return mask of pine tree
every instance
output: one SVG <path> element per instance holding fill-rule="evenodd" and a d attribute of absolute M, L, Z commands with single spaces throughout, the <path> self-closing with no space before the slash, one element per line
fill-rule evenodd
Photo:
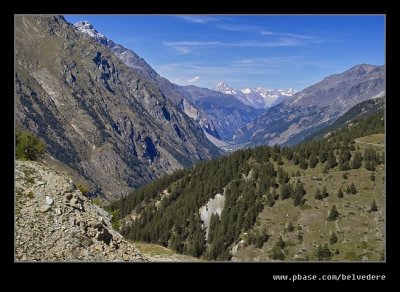
<path fill-rule="evenodd" d="M 349 186 L 347 186 L 346 189 L 346 193 L 349 194 L 351 193 L 351 190 Z"/>
<path fill-rule="evenodd" d="M 355 183 L 351 183 L 350 188 L 350 193 L 352 194 L 356 194 L 357 192 L 356 188 L 354 184 Z"/>
<path fill-rule="evenodd" d="M 319 261 L 323 260 L 328 260 L 332 257 L 332 253 L 331 252 L 327 246 L 326 244 L 322 246 L 320 245 L 319 244 L 316 254 L 317 257 Z"/>
<path fill-rule="evenodd" d="M 272 260 L 282 260 L 280 261 L 284 260 L 284 255 L 281 249 L 276 247 L 275 246 L 272 250 L 272 252 L 271 256 Z"/>
<path fill-rule="evenodd" d="M 326 164 L 328 168 L 333 168 L 338 165 L 337 161 L 334 154 L 332 150 L 328 152 L 327 163 L 328 164 Z"/>
<path fill-rule="evenodd" d="M 289 232 L 293 232 L 294 231 L 294 227 L 291 221 L 288 223 L 287 230 Z"/>
<path fill-rule="evenodd" d="M 327 219 L 329 221 L 333 221 L 337 220 L 338 216 L 339 218 L 339 213 L 336 208 L 336 205 L 333 205 L 329 213 L 329 215 Z"/>
<path fill-rule="evenodd" d="M 309 165 L 312 169 L 313 168 L 318 164 L 318 160 L 313 152 L 310 156 L 309 161 Z"/>
<path fill-rule="evenodd" d="M 371 212 L 375 212 L 378 211 L 378 207 L 376 203 L 375 199 L 374 199 L 371 205 L 370 210 Z"/>
<path fill-rule="evenodd" d="M 329 194 L 327 191 L 326 186 L 324 186 L 322 192 L 322 197 L 324 198 L 330 195 Z"/>
<path fill-rule="evenodd" d="M 315 195 L 315 199 L 320 200 L 324 199 L 323 198 L 323 196 L 320 190 L 320 189 L 317 188 Z"/>
<path fill-rule="evenodd" d="M 375 176 L 373 172 L 372 172 L 370 177 L 371 181 L 375 181 Z"/>
<path fill-rule="evenodd" d="M 362 158 L 361 154 L 357 151 L 354 155 L 352 160 L 351 163 L 351 168 L 353 169 L 357 169 L 361 167 L 362 163 Z"/>
<path fill-rule="evenodd" d="M 339 198 L 343 198 L 344 196 L 342 191 L 340 187 L 337 194 L 338 199 Z"/>
<path fill-rule="evenodd" d="M 275 245 L 277 247 L 281 249 L 283 249 L 286 245 L 285 240 L 284 242 L 282 238 L 281 235 Z"/>
<path fill-rule="evenodd" d="M 329 240 L 330 244 L 334 244 L 337 243 L 338 239 L 335 233 L 333 231 L 332 233 Z"/>

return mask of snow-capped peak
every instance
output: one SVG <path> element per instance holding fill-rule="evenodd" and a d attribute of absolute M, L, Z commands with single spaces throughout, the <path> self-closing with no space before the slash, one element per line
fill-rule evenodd
<path fill-rule="evenodd" d="M 258 108 L 268 108 L 272 106 L 276 105 L 285 100 L 286 98 L 291 96 L 297 92 L 291 88 L 287 89 L 272 89 L 264 88 L 259 86 L 255 88 L 249 88 L 249 87 L 239 90 L 234 89 L 225 82 L 223 81 L 216 85 L 216 90 L 223 93 L 232 95 L 239 100 L 244 103 L 253 107 Z"/>
<path fill-rule="evenodd" d="M 108 40 L 106 36 L 100 33 L 94 28 L 92 24 L 85 20 L 75 23 L 74 25 L 77 29 L 83 33 L 84 33 L 95 39 L 101 43 L 106 44 Z"/>
<path fill-rule="evenodd" d="M 219 82 L 216 86 L 216 91 L 218 91 L 225 94 L 228 94 L 233 95 L 238 93 L 224 81 L 221 82 Z"/>

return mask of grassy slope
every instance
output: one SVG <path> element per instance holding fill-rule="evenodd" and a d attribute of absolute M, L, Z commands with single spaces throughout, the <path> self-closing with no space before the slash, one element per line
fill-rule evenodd
<path fill-rule="evenodd" d="M 291 200 L 278 200 L 273 207 L 266 206 L 257 219 L 257 227 L 261 229 L 266 226 L 271 237 L 261 250 L 252 246 L 240 247 L 233 260 L 270 260 L 271 250 L 280 235 L 288 245 L 284 250 L 285 260 L 317 260 L 315 254 L 318 245 L 327 243 L 331 251 L 338 249 L 340 253 L 334 255 L 331 260 L 336 261 L 361 260 L 376 261 L 381 260 L 384 253 L 385 230 L 384 165 L 379 165 L 375 172 L 376 181 L 371 181 L 370 177 L 371 173 L 363 167 L 359 169 L 347 171 L 348 179 L 343 178 L 344 171 L 339 171 L 337 166 L 326 174 L 322 172 L 323 164 L 319 164 L 313 169 L 304 170 L 285 160 L 284 169 L 290 173 L 300 171 L 301 175 L 300 179 L 305 185 L 307 192 L 305 205 L 300 208 L 294 207 Z M 384 134 L 375 134 L 356 139 L 356 143 L 362 151 L 368 146 L 373 146 L 376 150 L 383 151 Z M 336 205 L 340 215 L 339 220 L 330 223 L 326 219 L 332 205 Z M 322 189 L 325 185 L 330 196 L 321 201 L 314 199 L 316 188 Z M 356 195 L 346 194 L 345 188 L 353 182 L 358 190 Z M 338 242 L 334 245 L 329 244 L 330 234 L 333 230 L 338 238 Z M 367 212 L 374 198 L 378 206 L 378 212 Z M 291 220 L 295 228 L 294 232 L 286 232 L 285 228 Z M 344 198 L 338 198 L 336 195 L 339 188 L 343 188 Z M 303 236 L 303 240 L 299 241 L 297 236 L 299 232 Z M 315 180 L 315 176 L 321 178 L 321 180 Z M 291 181 L 297 179 L 291 177 Z"/>

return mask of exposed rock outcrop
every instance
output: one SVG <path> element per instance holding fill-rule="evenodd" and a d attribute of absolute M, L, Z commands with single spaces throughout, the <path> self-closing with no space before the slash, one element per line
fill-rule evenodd
<path fill-rule="evenodd" d="M 112 228 L 111 215 L 82 195 L 70 179 L 57 173 L 39 162 L 16 161 L 15 200 L 16 205 L 15 214 L 15 251 L 16 261 L 145 261 L 149 260 L 137 250 L 134 245 L 128 242 L 116 231 Z"/>

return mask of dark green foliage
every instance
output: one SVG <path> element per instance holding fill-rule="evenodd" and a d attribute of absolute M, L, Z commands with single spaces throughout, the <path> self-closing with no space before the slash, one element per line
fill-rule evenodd
<path fill-rule="evenodd" d="M 42 158 L 45 150 L 45 144 L 37 137 L 27 131 L 23 131 L 16 129 L 15 143 L 15 151 L 16 159 L 25 160 L 38 160 Z"/>
<path fill-rule="evenodd" d="M 323 260 L 330 260 L 331 256 L 332 258 L 332 253 L 329 249 L 326 244 L 322 246 L 320 245 L 319 245 L 317 250 L 316 255 L 318 259 L 318 260 L 322 261 Z"/>
<path fill-rule="evenodd" d="M 341 189 L 339 189 L 337 195 L 338 198 L 343 198 L 344 197 L 343 193 Z"/>
<path fill-rule="evenodd" d="M 371 205 L 370 210 L 370 211 L 374 212 L 378 211 L 378 207 L 375 200 L 374 199 Z"/>
<path fill-rule="evenodd" d="M 334 244 L 337 243 L 338 239 L 335 233 L 333 231 L 332 233 L 329 240 L 330 244 Z"/>
<path fill-rule="evenodd" d="M 78 184 L 77 188 L 79 189 L 83 196 L 87 197 L 90 191 L 90 190 L 86 185 L 82 184 Z"/>
<path fill-rule="evenodd" d="M 285 240 L 284 242 L 282 238 L 281 235 L 275 245 L 275 247 L 279 247 L 277 248 L 282 249 L 286 246 Z"/>
<path fill-rule="evenodd" d="M 346 189 L 346 193 L 349 194 L 351 193 L 351 190 L 349 186 L 347 186 Z"/>
<path fill-rule="evenodd" d="M 247 238 L 247 244 L 255 245 L 258 248 L 262 248 L 265 242 L 267 242 L 270 236 L 268 235 L 266 227 L 264 226 L 263 230 L 260 232 L 258 229 L 249 231 Z"/>
<path fill-rule="evenodd" d="M 338 164 L 336 160 L 336 158 L 332 150 L 328 152 L 327 160 L 326 165 L 328 169 L 336 167 Z"/>
<path fill-rule="evenodd" d="M 303 235 L 300 233 L 298 233 L 297 238 L 299 241 L 300 243 L 303 239 Z"/>
<path fill-rule="evenodd" d="M 323 196 L 321 190 L 317 188 L 314 198 L 315 196 L 315 199 L 320 200 L 324 199 L 323 198 Z"/>
<path fill-rule="evenodd" d="M 314 168 L 318 163 L 319 162 L 314 152 L 310 155 L 309 162 L 309 166 L 312 168 Z"/>
<path fill-rule="evenodd" d="M 322 197 L 324 198 L 329 196 L 329 193 L 327 191 L 326 186 L 324 186 L 322 192 Z"/>
<path fill-rule="evenodd" d="M 281 249 L 276 247 L 275 246 L 272 250 L 272 252 L 271 256 L 272 260 L 279 260 L 283 261 L 285 256 L 284 255 Z"/>
<path fill-rule="evenodd" d="M 375 170 L 377 165 L 380 164 L 379 156 L 373 148 L 369 147 L 370 148 L 365 149 L 364 156 L 364 165 L 366 169 L 370 171 L 374 171 Z"/>
<path fill-rule="evenodd" d="M 333 221 L 337 220 L 339 216 L 339 212 L 337 210 L 336 205 L 333 205 L 329 213 L 327 220 L 329 221 Z"/>
<path fill-rule="evenodd" d="M 304 170 L 308 168 L 308 164 L 306 160 L 302 157 L 301 156 L 299 162 L 299 166 L 301 169 L 305 169 Z"/>
<path fill-rule="evenodd" d="M 371 173 L 370 179 L 372 180 L 370 181 L 375 181 L 376 178 L 375 177 L 374 173 Z"/>
<path fill-rule="evenodd" d="M 305 200 L 303 197 L 305 196 L 306 192 L 304 188 L 304 184 L 300 182 L 299 178 L 293 190 L 291 193 L 292 199 L 293 197 L 293 202 L 294 206 L 300 206 L 304 204 Z"/>
<path fill-rule="evenodd" d="M 356 152 L 355 153 L 351 162 L 351 168 L 353 169 L 357 169 L 361 167 L 362 165 L 362 156 L 358 151 Z"/>
<path fill-rule="evenodd" d="M 292 222 L 290 221 L 288 224 L 287 228 L 286 228 L 288 232 L 293 232 L 294 231 L 294 227 Z"/>
<path fill-rule="evenodd" d="M 282 184 L 280 190 L 280 198 L 283 200 L 290 198 L 291 192 L 291 188 L 289 184 Z"/>
<path fill-rule="evenodd" d="M 345 171 L 342 176 L 343 179 L 347 179 L 348 177 L 348 175 Z"/>
<path fill-rule="evenodd" d="M 356 194 L 357 192 L 356 188 L 354 184 L 355 183 L 351 183 L 350 188 L 349 187 L 350 191 L 351 194 Z"/>

